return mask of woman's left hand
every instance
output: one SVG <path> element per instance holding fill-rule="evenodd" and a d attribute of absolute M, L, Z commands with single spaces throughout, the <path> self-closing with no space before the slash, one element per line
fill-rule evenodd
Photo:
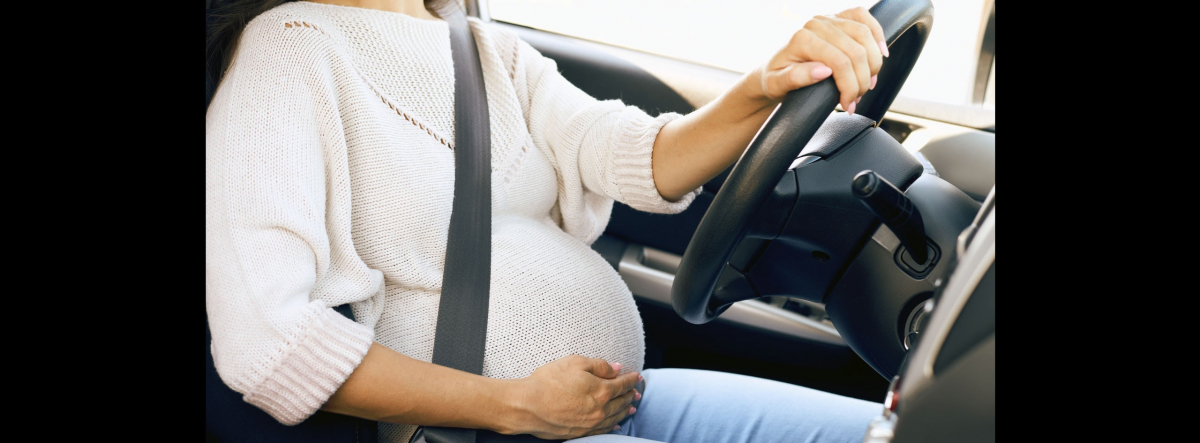
<path fill-rule="evenodd" d="M 876 77 L 888 52 L 882 27 L 865 8 L 858 7 L 830 16 L 816 16 L 792 36 L 788 44 L 771 58 L 759 71 L 761 90 L 760 98 L 775 102 L 781 101 L 788 92 L 814 84 L 832 75 L 840 93 L 840 103 L 844 111 L 853 113 L 858 99 L 875 86 Z"/>

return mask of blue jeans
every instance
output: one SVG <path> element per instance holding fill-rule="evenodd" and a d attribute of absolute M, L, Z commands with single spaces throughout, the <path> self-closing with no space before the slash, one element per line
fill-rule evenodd
<path fill-rule="evenodd" d="M 578 443 L 700 442 L 861 442 L 870 420 L 881 413 L 881 404 L 841 396 L 781 382 L 728 373 L 685 369 L 648 369 L 642 372 L 647 382 L 640 406 L 632 417 L 618 430 L 611 433 L 571 440 Z"/>

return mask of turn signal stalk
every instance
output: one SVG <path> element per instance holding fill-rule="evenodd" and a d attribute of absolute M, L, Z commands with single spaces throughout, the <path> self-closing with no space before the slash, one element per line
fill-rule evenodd
<path fill-rule="evenodd" d="M 857 174 L 852 181 L 852 193 L 870 210 L 900 239 L 901 243 L 918 263 L 925 263 L 928 259 L 928 250 L 922 217 L 918 209 L 906 195 L 886 179 L 870 170 L 866 170 Z"/>

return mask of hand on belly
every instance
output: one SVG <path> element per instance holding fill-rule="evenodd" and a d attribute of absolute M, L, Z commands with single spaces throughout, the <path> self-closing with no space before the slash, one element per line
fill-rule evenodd
<path fill-rule="evenodd" d="M 558 359 L 538 368 L 528 377 L 512 381 L 515 402 L 511 429 L 501 430 L 506 434 L 531 434 L 538 438 L 556 440 L 609 433 L 615 429 L 617 423 L 636 411 L 630 404 L 642 395 L 633 389 L 641 376 L 636 372 L 618 373 L 622 368 L 619 363 L 609 363 L 604 360 L 573 355 Z"/>

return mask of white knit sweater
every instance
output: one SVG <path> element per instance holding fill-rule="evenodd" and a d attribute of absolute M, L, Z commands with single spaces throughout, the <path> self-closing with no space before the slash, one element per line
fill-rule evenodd
<path fill-rule="evenodd" d="M 355 369 L 373 340 L 415 359 L 431 360 L 453 190 L 454 80 L 447 24 L 384 11 L 299 2 L 274 8 L 250 22 L 206 116 L 206 302 L 216 366 L 225 383 L 284 424 L 296 424 L 315 412 Z M 493 201 L 491 295 L 483 376 L 516 379 L 555 359 L 574 353 L 625 364 L 626 371 L 642 368 L 644 347 L 642 324 L 629 290 L 607 262 L 587 246 L 604 231 L 614 199 L 648 212 L 677 213 L 688 206 L 698 191 L 677 202 L 663 201 L 652 180 L 651 150 L 659 128 L 679 114 L 652 116 L 616 101 L 597 101 L 565 81 L 553 63 L 513 34 L 472 20 L 485 77 L 491 123 Z M 383 440 L 405 440 L 413 427 L 381 424 Z M 358 322 L 348 320 L 330 308 L 350 302 Z"/>

